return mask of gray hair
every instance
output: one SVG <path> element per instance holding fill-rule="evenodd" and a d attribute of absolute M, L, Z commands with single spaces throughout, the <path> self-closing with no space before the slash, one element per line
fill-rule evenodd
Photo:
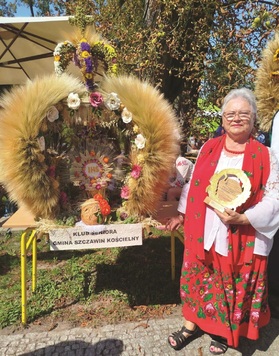
<path fill-rule="evenodd" d="M 255 96 L 251 90 L 246 88 L 242 88 L 238 89 L 234 89 L 229 92 L 224 98 L 221 110 L 221 116 L 224 112 L 224 110 L 229 101 L 231 100 L 239 97 L 245 100 L 250 104 L 252 111 L 253 115 L 254 113 L 256 118 L 257 114 L 257 109 Z"/>

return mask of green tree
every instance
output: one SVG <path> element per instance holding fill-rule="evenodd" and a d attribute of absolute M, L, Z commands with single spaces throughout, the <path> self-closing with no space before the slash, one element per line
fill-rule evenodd
<path fill-rule="evenodd" d="M 0 16 L 13 16 L 16 10 L 16 3 L 14 0 L 14 2 L 2 0 L 0 0 Z"/>
<path fill-rule="evenodd" d="M 198 98 L 201 97 L 209 102 L 220 106 L 222 97 L 232 88 L 243 86 L 253 88 L 255 71 L 263 48 L 268 38 L 273 35 L 274 28 L 278 28 L 278 19 L 279 1 L 245 1 L 223 0 L 177 0 L 123 1 L 112 0 L 105 2 L 95 2 L 98 30 L 118 45 L 119 60 L 123 69 L 127 72 L 137 74 L 140 78 L 150 80 L 154 85 L 158 86 L 168 100 L 173 103 L 183 121 L 184 130 L 186 135 L 198 109 Z"/>
<path fill-rule="evenodd" d="M 63 1 L 51 0 L 14 0 L 15 4 L 15 8 L 14 13 L 16 10 L 18 5 L 22 5 L 27 7 L 29 9 L 31 18 L 32 17 L 39 16 L 59 16 L 64 14 L 65 12 L 65 3 L 68 1 L 61 0 Z M 6 15 L 9 16 L 11 15 Z"/>

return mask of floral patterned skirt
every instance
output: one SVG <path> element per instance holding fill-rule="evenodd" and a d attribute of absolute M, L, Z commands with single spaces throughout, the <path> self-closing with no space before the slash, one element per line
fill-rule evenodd
<path fill-rule="evenodd" d="M 242 336 L 255 340 L 259 338 L 259 328 L 267 324 L 270 319 L 270 312 L 267 301 L 267 257 L 257 255 L 253 255 L 253 260 L 251 264 L 246 264 L 239 266 L 233 266 L 228 264 L 227 258 L 216 253 L 213 248 L 209 252 L 205 251 L 205 261 L 197 260 L 190 252 L 184 253 L 184 259 L 182 268 L 180 293 L 183 307 L 183 314 L 186 319 L 195 323 L 205 332 L 214 335 L 218 335 L 227 339 L 229 346 L 237 347 L 239 343 L 239 337 Z"/>

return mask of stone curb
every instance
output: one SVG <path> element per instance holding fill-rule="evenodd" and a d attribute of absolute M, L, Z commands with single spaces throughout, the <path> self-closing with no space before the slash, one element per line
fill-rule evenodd
<path fill-rule="evenodd" d="M 76 328 L 58 331 L 54 330 L 46 332 L 6 335 L 2 335 L 0 342 L 0 355 L 5 356 L 11 355 L 16 356 L 40 356 L 44 355 L 49 356 L 92 356 L 107 355 L 138 356 L 171 356 L 176 355 L 207 356 L 211 355 L 208 348 L 210 341 L 210 336 L 203 334 L 196 338 L 182 350 L 177 352 L 171 349 L 167 342 L 167 336 L 172 332 L 180 329 L 182 320 L 180 317 L 168 317 L 164 319 L 159 319 L 142 322 L 136 322 L 113 325 L 107 325 L 96 329 L 84 328 Z M 271 355 L 269 356 L 279 355 L 279 319 L 271 319 L 270 324 L 262 329 L 262 334 L 260 339 L 256 341 L 242 339 L 240 346 L 237 350 L 229 348 L 225 355 L 230 356 Z"/>

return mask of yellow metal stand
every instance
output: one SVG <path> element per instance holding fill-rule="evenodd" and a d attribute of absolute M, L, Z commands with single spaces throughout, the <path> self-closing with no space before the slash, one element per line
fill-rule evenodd
<path fill-rule="evenodd" d="M 36 288 L 37 276 L 37 241 L 36 230 L 32 229 L 33 228 L 28 228 L 22 233 L 21 238 L 21 282 L 22 304 L 22 323 L 25 324 L 27 323 L 27 251 L 31 246 L 32 252 L 32 292 L 34 292 Z"/>
<path fill-rule="evenodd" d="M 171 232 L 171 277 L 173 281 L 175 278 L 175 238 L 178 238 L 184 245 L 184 240 L 183 235 L 180 231 L 176 230 Z"/>

